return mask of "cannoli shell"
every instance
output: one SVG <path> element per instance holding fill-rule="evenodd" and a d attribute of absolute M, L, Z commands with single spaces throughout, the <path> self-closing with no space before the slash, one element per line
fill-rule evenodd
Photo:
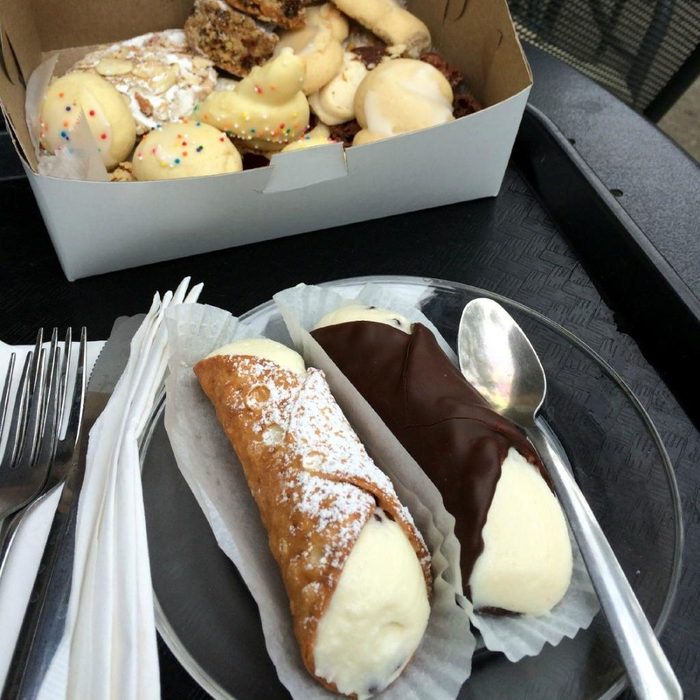
<path fill-rule="evenodd" d="M 388 478 L 374 464 L 335 402 L 321 371 L 310 368 L 304 377 L 261 358 L 218 355 L 201 360 L 194 368 L 202 388 L 214 406 L 219 421 L 242 463 L 247 481 L 267 531 L 270 549 L 279 566 L 290 603 L 295 633 L 306 669 L 315 677 L 314 646 L 318 623 L 326 610 L 348 557 L 364 525 L 377 507 L 381 507 L 403 527 L 421 563 L 429 594 L 432 583 L 429 553 L 409 514 L 400 503 Z M 317 677 L 322 684 L 337 693 L 335 686 Z"/>

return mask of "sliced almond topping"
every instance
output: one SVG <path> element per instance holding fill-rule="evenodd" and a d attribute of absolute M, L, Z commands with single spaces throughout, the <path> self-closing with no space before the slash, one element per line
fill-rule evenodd
<path fill-rule="evenodd" d="M 208 67 L 213 65 L 213 62 L 207 58 L 199 56 L 195 56 L 192 61 L 194 68 L 203 68 Z"/>
<path fill-rule="evenodd" d="M 129 61 L 120 59 L 108 58 L 104 58 L 98 62 L 95 68 L 98 73 L 103 76 L 113 76 L 124 75 L 131 72 L 133 68 L 133 64 Z"/>

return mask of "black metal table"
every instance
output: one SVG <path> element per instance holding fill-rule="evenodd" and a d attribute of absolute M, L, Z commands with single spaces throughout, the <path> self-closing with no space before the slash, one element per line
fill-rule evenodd
<path fill-rule="evenodd" d="M 695 348 L 700 345 L 700 246 L 697 241 L 700 212 L 700 179 L 697 166 L 652 125 L 597 85 L 550 56 L 528 46 L 527 53 L 536 79 L 530 102 L 555 122 L 570 144 L 548 132 L 547 122 L 531 111 L 527 114 L 499 197 L 322 231 L 104 275 L 71 283 L 64 278 L 28 186 L 5 135 L 0 135 L 0 278 L 4 284 L 0 310 L 0 339 L 10 343 L 30 343 L 37 326 L 87 325 L 92 338 L 106 338 L 115 317 L 143 312 L 154 290 L 171 288 L 187 273 L 206 284 L 203 300 L 238 314 L 270 298 L 275 291 L 301 281 L 312 283 L 351 276 L 390 274 L 426 276 L 458 281 L 496 291 L 533 307 L 569 329 L 605 358 L 633 388 L 659 429 L 675 467 L 683 501 L 686 532 L 685 562 L 675 607 L 661 639 L 688 697 L 700 696 L 700 473 L 700 436 L 690 417 L 698 421 L 698 405 L 690 391 Z M 205 697 L 164 648 L 162 674 L 164 697 Z M 579 197 L 594 197 L 601 211 L 581 210 L 580 201 L 552 185 L 557 168 L 567 168 L 581 177 L 573 189 Z M 638 227 L 636 235 L 615 237 L 606 230 L 633 231 Z"/>

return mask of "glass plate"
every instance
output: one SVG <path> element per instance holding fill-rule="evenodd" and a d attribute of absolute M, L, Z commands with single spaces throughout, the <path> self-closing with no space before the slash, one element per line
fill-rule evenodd
<path fill-rule="evenodd" d="M 368 277 L 327 283 L 348 293 L 368 283 L 378 283 L 411 300 L 422 294 L 421 308 L 454 348 L 462 308 L 472 299 L 484 295 L 502 303 L 524 329 L 542 360 L 548 378 L 548 393 L 544 414 L 570 459 L 577 480 L 592 507 L 652 625 L 659 634 L 668 617 L 679 578 L 683 537 L 679 496 L 670 460 L 646 411 L 615 371 L 570 332 L 529 308 L 495 294 L 457 283 L 408 277 Z M 214 698 L 289 698 L 267 655 L 256 606 L 232 562 L 220 551 L 205 519 L 176 466 L 161 418 L 155 424 L 144 450 L 143 477 L 149 544 L 159 632 L 182 665 Z M 474 658 L 472 675 L 462 689 L 459 698 L 612 698 L 623 689 L 624 678 L 616 647 L 601 612 L 588 629 L 554 647 L 547 645 L 540 655 L 511 664 L 500 654 L 481 650 Z M 284 325 L 272 301 L 242 316 L 272 338 L 289 341 Z"/>

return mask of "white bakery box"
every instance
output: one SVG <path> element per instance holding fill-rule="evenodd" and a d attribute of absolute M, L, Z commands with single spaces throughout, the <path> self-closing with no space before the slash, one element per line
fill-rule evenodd
<path fill-rule="evenodd" d="M 30 183 L 65 274 L 69 280 L 150 263 L 343 224 L 498 194 L 532 83 L 531 74 L 514 29 L 505 0 L 408 0 L 407 7 L 427 24 L 439 53 L 463 72 L 472 91 L 486 108 L 444 125 L 345 150 L 339 143 L 274 156 L 270 166 L 232 174 L 156 182 L 90 182 L 39 175 L 25 119 L 25 86 L 33 70 L 56 50 L 69 55 L 72 63 L 87 51 L 76 48 L 127 39 L 147 32 L 182 26 L 193 4 L 189 0 L 0 0 L 0 101 Z"/>

